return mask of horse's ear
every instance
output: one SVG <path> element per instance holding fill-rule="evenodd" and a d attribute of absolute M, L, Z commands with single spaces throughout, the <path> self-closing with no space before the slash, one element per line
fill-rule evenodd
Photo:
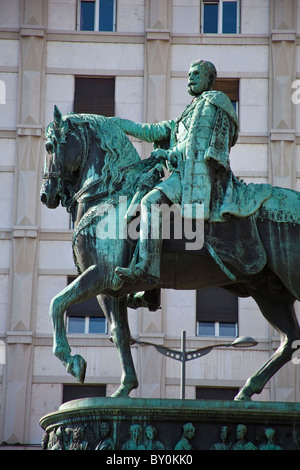
<path fill-rule="evenodd" d="M 60 111 L 56 105 L 54 107 L 54 120 L 55 124 L 59 127 L 61 127 L 62 123 L 62 115 Z"/>

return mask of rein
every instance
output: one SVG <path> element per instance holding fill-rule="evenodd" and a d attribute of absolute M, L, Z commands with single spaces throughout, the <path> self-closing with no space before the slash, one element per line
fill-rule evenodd
<path fill-rule="evenodd" d="M 85 185 L 79 190 L 77 192 L 73 189 L 71 185 L 67 183 L 66 186 L 71 196 L 68 202 L 67 210 L 70 211 L 71 207 L 76 203 L 84 202 L 79 198 L 83 195 L 83 194 L 91 188 L 102 182 L 102 179 L 103 178 L 99 177 L 97 178 L 91 182 Z M 86 198 L 86 201 L 89 201 L 97 197 L 102 196 L 109 194 L 107 190 L 100 193 L 96 195 L 92 195 Z"/>

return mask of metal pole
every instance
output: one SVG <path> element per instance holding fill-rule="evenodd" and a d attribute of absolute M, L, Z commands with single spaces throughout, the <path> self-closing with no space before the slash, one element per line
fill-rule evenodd
<path fill-rule="evenodd" d="M 185 375 L 186 355 L 186 332 L 187 331 L 183 330 L 181 336 L 181 350 L 182 354 L 181 361 L 182 359 L 181 370 L 181 399 L 185 399 Z"/>

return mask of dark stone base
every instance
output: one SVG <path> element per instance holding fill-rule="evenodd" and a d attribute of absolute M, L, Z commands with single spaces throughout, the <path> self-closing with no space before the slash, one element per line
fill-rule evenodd
<path fill-rule="evenodd" d="M 49 450 L 150 450 L 154 451 L 165 450 L 208 450 L 212 449 L 225 450 L 300 450 L 300 403 L 212 401 L 159 399 L 117 398 L 89 398 L 70 401 L 63 404 L 59 410 L 41 418 L 40 425 L 44 429 L 43 448 Z M 228 428 L 227 438 L 222 442 L 221 431 L 224 426 Z M 244 434 L 243 440 L 240 434 Z"/>

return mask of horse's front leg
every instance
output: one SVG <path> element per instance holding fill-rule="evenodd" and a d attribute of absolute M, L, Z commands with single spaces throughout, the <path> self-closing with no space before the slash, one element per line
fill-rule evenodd
<path fill-rule="evenodd" d="M 66 333 L 64 321 L 64 313 L 68 307 L 72 305 L 88 299 L 99 294 L 103 288 L 100 272 L 98 266 L 91 266 L 56 296 L 52 299 L 49 313 L 52 321 L 53 329 L 53 353 L 59 358 L 66 368 L 68 373 L 75 377 L 82 384 L 85 378 L 86 362 L 80 355 L 71 356 L 71 349 L 68 343 Z"/>
<path fill-rule="evenodd" d="M 131 336 L 128 323 L 127 306 L 127 300 L 126 296 L 121 298 L 113 298 L 109 296 L 99 295 L 97 298 L 100 305 L 107 319 L 110 326 L 111 338 L 119 353 L 122 370 L 121 384 L 117 391 L 111 396 L 116 397 L 122 396 L 127 397 L 132 390 L 138 387 L 138 382 L 134 365 L 131 353 Z"/>

